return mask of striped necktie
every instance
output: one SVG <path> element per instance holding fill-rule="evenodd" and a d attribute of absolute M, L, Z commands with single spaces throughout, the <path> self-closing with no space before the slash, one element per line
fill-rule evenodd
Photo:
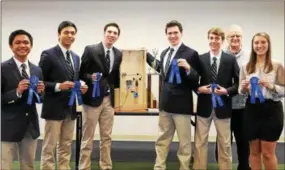
<path fill-rule="evenodd" d="M 215 82 L 217 78 L 217 61 L 216 63 L 217 59 L 216 57 L 213 57 L 213 62 L 211 66 L 212 80 L 212 82 Z"/>
<path fill-rule="evenodd" d="M 67 51 L 66 54 L 66 61 L 67 65 L 68 77 L 69 80 L 73 81 L 74 74 L 74 70 L 73 69 L 70 55 L 70 51 Z"/>
<path fill-rule="evenodd" d="M 22 68 L 22 75 L 21 75 L 23 79 L 29 79 L 29 77 L 26 71 L 27 66 L 26 65 L 24 62 L 21 66 Z"/>

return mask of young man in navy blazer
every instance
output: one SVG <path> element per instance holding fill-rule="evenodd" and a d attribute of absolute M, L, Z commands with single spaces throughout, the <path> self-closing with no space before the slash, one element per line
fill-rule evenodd
<path fill-rule="evenodd" d="M 35 166 L 34 162 L 37 144 L 37 139 L 40 135 L 38 116 L 36 105 L 37 100 L 35 94 L 33 96 L 31 105 L 27 104 L 29 93 L 28 94 L 29 88 L 32 82 L 29 79 L 33 76 L 38 77 L 40 81 L 37 86 L 37 90 L 40 99 L 44 89 L 42 71 L 39 67 L 33 64 L 27 59 L 33 45 L 33 39 L 30 33 L 24 30 L 16 30 L 10 34 L 9 41 L 10 48 L 13 52 L 13 57 L 8 60 L 1 63 L 1 141 L 1 146 L 2 150 L 1 155 L 2 160 L 1 169 L 12 170 L 13 160 L 13 155 L 15 150 L 18 149 L 19 160 L 20 164 L 20 169 L 30 170 L 34 170 Z"/>

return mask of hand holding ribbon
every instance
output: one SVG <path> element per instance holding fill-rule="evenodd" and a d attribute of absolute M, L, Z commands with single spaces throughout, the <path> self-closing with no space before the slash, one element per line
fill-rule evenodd
<path fill-rule="evenodd" d="M 172 83 L 173 83 L 174 75 L 176 79 L 176 81 L 177 84 L 181 84 L 181 78 L 179 70 L 177 63 L 177 60 L 175 59 L 173 59 L 171 63 L 171 68 L 170 66 L 171 71 L 170 69 L 169 81 L 167 82 Z"/>
<path fill-rule="evenodd" d="M 73 106 L 74 104 L 75 99 L 77 96 L 78 104 L 80 105 L 84 104 L 83 103 L 80 89 L 81 85 L 80 81 L 75 81 L 74 87 L 71 89 L 71 94 L 70 99 L 68 104 L 69 106 Z"/>
<path fill-rule="evenodd" d="M 260 103 L 263 103 L 265 101 L 262 93 L 261 88 L 259 84 L 259 80 L 258 77 L 251 77 L 250 80 L 251 90 L 250 95 L 251 99 L 250 97 L 250 103 L 254 104 L 255 102 L 256 104 L 256 93 L 257 93 Z"/>
<path fill-rule="evenodd" d="M 27 103 L 28 105 L 32 105 L 33 96 L 35 95 L 37 99 L 37 102 L 40 103 L 41 103 L 41 101 L 37 91 L 37 87 L 39 82 L 39 78 L 36 76 L 32 75 L 30 78 L 30 84 L 28 94 L 28 98 Z"/>
<path fill-rule="evenodd" d="M 93 85 L 92 98 L 100 97 L 100 86 L 99 82 L 101 78 L 101 73 L 97 72 L 94 74 L 96 74 L 95 78 L 96 77 Z"/>
<path fill-rule="evenodd" d="M 218 105 L 221 107 L 224 105 L 222 100 L 220 96 L 216 94 L 215 93 L 215 89 L 217 88 L 217 84 L 213 83 L 211 86 L 212 90 L 211 97 L 212 95 L 212 103 L 214 108 L 217 108 L 217 103 L 218 101 Z"/>

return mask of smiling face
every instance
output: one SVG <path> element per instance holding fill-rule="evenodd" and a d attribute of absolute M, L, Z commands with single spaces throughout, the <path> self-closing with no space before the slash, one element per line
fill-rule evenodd
<path fill-rule="evenodd" d="M 170 27 L 166 29 L 166 35 L 168 40 L 171 45 L 171 46 L 175 46 L 179 44 L 181 40 L 182 34 L 178 26 L 172 26 L 174 27 Z"/>
<path fill-rule="evenodd" d="M 222 47 L 222 45 L 224 41 L 225 37 L 224 33 L 221 28 L 215 27 L 213 28 L 211 28 L 208 32 L 208 41 L 210 49 L 213 53 L 216 53 L 220 51 Z"/>
<path fill-rule="evenodd" d="M 117 40 L 119 36 L 119 29 L 117 27 L 113 26 L 110 26 L 106 27 L 106 28 L 104 32 L 104 42 L 107 47 L 112 47 Z"/>
<path fill-rule="evenodd" d="M 10 46 L 11 50 L 12 50 L 16 58 L 20 58 L 23 61 L 25 61 L 32 48 L 32 45 L 30 40 L 28 36 L 23 34 L 18 34 L 20 35 L 16 35 Z"/>
<path fill-rule="evenodd" d="M 262 36 L 255 36 L 253 39 L 253 49 L 257 56 L 267 56 L 267 54 L 269 46 L 268 39 L 267 41 L 266 37 Z"/>
<path fill-rule="evenodd" d="M 222 46 L 223 41 L 221 36 L 219 35 L 217 35 L 212 33 L 210 34 L 209 35 L 208 40 L 209 42 L 209 46 L 211 51 L 216 52 L 220 51 Z"/>
<path fill-rule="evenodd" d="M 242 45 L 242 32 L 240 30 L 236 29 L 231 29 L 233 30 L 229 30 L 227 37 L 227 39 L 228 43 L 231 48 L 240 48 Z"/>
<path fill-rule="evenodd" d="M 69 49 L 72 44 L 75 40 L 76 36 L 76 29 L 72 26 L 67 26 L 62 29 L 58 35 L 58 38 L 61 45 L 68 49 Z"/>

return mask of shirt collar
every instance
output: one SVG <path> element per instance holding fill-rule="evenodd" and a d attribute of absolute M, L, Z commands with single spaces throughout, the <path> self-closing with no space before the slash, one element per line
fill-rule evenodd
<path fill-rule="evenodd" d="M 210 50 L 210 56 L 211 58 L 216 57 L 218 59 L 220 59 L 222 52 L 222 51 L 221 49 L 217 55 L 214 55 Z"/>
<path fill-rule="evenodd" d="M 107 48 L 103 42 L 102 42 L 104 50 L 104 51 L 106 54 L 108 49 L 110 52 L 113 50 L 113 45 L 111 48 Z"/>
<path fill-rule="evenodd" d="M 177 51 L 181 45 L 183 43 L 181 42 L 175 46 L 170 46 L 169 49 L 172 48 L 175 50 L 173 51 Z"/>
<path fill-rule="evenodd" d="M 13 58 L 18 68 L 21 68 L 21 66 L 23 63 L 18 60 L 14 55 Z M 26 66 L 27 67 L 29 67 L 28 62 L 28 61 L 27 59 L 24 63 Z"/>
<path fill-rule="evenodd" d="M 60 48 L 64 55 L 65 57 L 66 55 L 67 50 L 68 51 L 72 51 L 70 50 L 68 50 L 59 43 L 60 44 L 58 44 Z"/>

